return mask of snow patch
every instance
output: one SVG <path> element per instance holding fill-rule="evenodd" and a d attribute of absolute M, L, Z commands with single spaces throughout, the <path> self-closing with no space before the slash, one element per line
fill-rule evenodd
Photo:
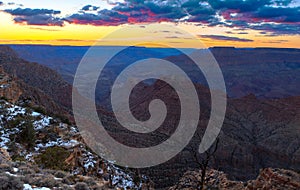
<path fill-rule="evenodd" d="M 32 188 L 32 186 L 28 184 L 24 184 L 23 187 L 24 187 L 23 190 L 50 190 L 50 188 L 42 187 L 40 187 Z"/>

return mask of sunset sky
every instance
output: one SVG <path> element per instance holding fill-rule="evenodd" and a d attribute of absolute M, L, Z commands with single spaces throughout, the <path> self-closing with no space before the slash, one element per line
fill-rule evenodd
<path fill-rule="evenodd" d="M 255 47 L 279 47 L 300 48 L 300 0 L 176 0 L 71 0 L 67 1 L 51 0 L 0 0 L 0 44 L 39 44 L 62 45 L 92 45 L 96 41 L 121 28 L 129 27 L 128 33 L 136 36 L 134 40 L 146 43 L 149 36 L 163 43 L 170 44 L 180 47 L 198 47 L 197 43 L 191 42 L 187 38 L 171 33 L 168 29 L 176 26 L 192 34 L 201 40 L 207 47 L 216 46 Z M 108 42 L 104 45 L 127 45 L 121 34 L 119 39 Z M 165 27 L 160 27 L 163 23 Z M 128 35 L 124 34 L 124 38 Z"/>

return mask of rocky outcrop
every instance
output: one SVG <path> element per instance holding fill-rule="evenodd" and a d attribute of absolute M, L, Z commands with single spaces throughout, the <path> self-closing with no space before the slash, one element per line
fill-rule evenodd
<path fill-rule="evenodd" d="M 22 91 L 19 84 L 17 83 L 17 79 L 11 76 L 4 72 L 3 68 L 0 65 L 0 97 L 5 98 L 12 102 L 14 102 L 18 101 L 22 93 Z"/>
<path fill-rule="evenodd" d="M 280 190 L 284 189 L 289 190 L 296 190 L 300 188 L 300 174 L 290 170 L 280 169 L 266 168 L 261 170 L 257 178 L 254 180 L 243 182 L 239 181 L 235 181 L 229 180 L 226 174 L 222 172 L 215 170 L 210 170 L 207 172 L 205 184 L 203 190 L 210 189 L 235 190 L 248 190 L 265 189 Z M 179 190 L 183 189 L 188 190 L 196 190 L 201 188 L 199 182 L 201 178 L 201 172 L 195 171 L 190 171 L 185 173 L 178 183 L 168 190 Z"/>
<path fill-rule="evenodd" d="M 8 164 L 11 160 L 11 158 L 9 154 L 6 149 L 4 149 L 0 147 L 0 164 Z"/>
<path fill-rule="evenodd" d="M 278 169 L 267 168 L 261 170 L 259 175 L 256 180 L 249 181 L 246 183 L 247 185 L 246 189 L 252 190 L 259 189 L 272 189 L 276 190 L 287 189 L 295 190 L 300 189 L 300 174 L 290 170 Z"/>

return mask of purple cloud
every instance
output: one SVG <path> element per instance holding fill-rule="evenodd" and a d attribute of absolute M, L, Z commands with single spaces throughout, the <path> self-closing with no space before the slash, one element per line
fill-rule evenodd
<path fill-rule="evenodd" d="M 216 26 L 223 26 L 240 30 L 252 29 L 270 33 L 274 35 L 295 35 L 300 34 L 299 30 L 300 20 L 300 7 L 293 6 L 292 0 L 224 0 L 220 1 L 212 0 L 132 0 L 125 0 L 121 3 L 114 0 L 107 0 L 114 7 L 110 10 L 104 9 L 100 10 L 98 6 L 88 5 L 84 6 L 76 13 L 69 15 L 64 18 L 59 17 L 60 11 L 45 9 L 25 9 L 3 10 L 13 16 L 16 23 L 25 23 L 29 25 L 50 25 L 63 26 L 64 22 L 75 24 L 103 26 L 114 26 L 123 24 L 148 23 L 167 21 L 168 22 L 191 22 L 197 25 Z"/>
<path fill-rule="evenodd" d="M 200 35 L 199 37 L 203 38 L 207 38 L 215 40 L 229 41 L 244 42 L 251 42 L 254 40 L 249 39 L 234 37 L 219 35 Z"/>
<path fill-rule="evenodd" d="M 111 26 L 123 24 L 127 23 L 128 19 L 129 18 L 125 15 L 119 14 L 118 12 L 114 11 L 104 10 L 100 10 L 102 11 L 98 11 L 98 14 L 86 13 L 80 13 L 74 14 L 64 19 L 68 22 L 70 23 L 79 24 L 101 25 L 99 26 Z"/>

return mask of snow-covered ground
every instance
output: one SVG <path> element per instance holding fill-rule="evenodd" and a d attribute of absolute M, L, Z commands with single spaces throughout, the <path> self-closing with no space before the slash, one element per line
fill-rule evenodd
<path fill-rule="evenodd" d="M 31 185 L 27 184 L 22 185 L 24 186 L 23 190 L 52 190 L 49 188 L 43 187 L 39 187 L 33 188 Z"/>
<path fill-rule="evenodd" d="M 35 145 L 32 151 L 30 151 L 23 149 L 20 154 L 28 161 L 33 161 L 35 156 L 39 154 L 44 150 L 50 147 L 58 146 L 71 150 L 76 147 L 81 147 L 82 156 L 82 162 L 85 172 L 93 169 L 96 167 L 98 156 L 91 152 L 89 150 L 83 142 L 80 142 L 76 139 L 72 139 L 72 136 L 76 136 L 79 132 L 77 127 L 68 125 L 64 123 L 58 122 L 55 118 L 33 111 L 28 108 L 24 108 L 7 102 L 2 100 L 0 103 L 0 148 L 8 149 L 8 146 L 11 142 L 11 137 L 21 132 L 21 129 L 19 125 L 21 125 L 23 121 L 20 121 L 20 123 L 16 122 L 16 126 L 5 127 L 5 122 L 9 121 L 13 121 L 17 119 L 23 118 L 27 117 L 34 127 L 34 130 L 38 133 L 47 130 L 51 127 L 55 126 L 62 131 L 66 130 L 67 138 L 60 136 L 54 139 L 45 141 L 37 140 Z M 112 162 L 107 162 L 107 168 L 109 172 L 112 177 L 112 184 L 118 187 L 123 189 L 127 187 L 131 189 L 136 189 L 133 179 L 128 173 L 117 167 Z M 39 188 L 35 188 L 28 184 L 24 184 L 24 190 L 47 190 L 50 188 L 43 187 Z M 99 168 L 99 174 L 103 174 L 103 170 Z M 77 170 L 75 168 L 72 174 L 76 174 Z M 11 173 L 10 173 L 6 175 L 16 175 Z M 16 142 L 17 146 L 22 146 L 17 143 Z"/>
<path fill-rule="evenodd" d="M 49 126 L 52 119 L 54 118 L 47 116 L 46 116 L 40 113 L 32 111 L 27 108 L 25 108 L 15 105 L 12 104 L 2 100 L 0 106 L 0 136 L 0 147 L 5 149 L 9 149 L 8 148 L 7 146 L 10 141 L 10 136 L 16 134 L 20 132 L 19 126 L 14 126 L 11 128 L 5 128 L 4 126 L 4 122 L 15 120 L 20 116 L 25 116 L 32 117 L 33 125 L 35 130 L 37 131 Z"/>

